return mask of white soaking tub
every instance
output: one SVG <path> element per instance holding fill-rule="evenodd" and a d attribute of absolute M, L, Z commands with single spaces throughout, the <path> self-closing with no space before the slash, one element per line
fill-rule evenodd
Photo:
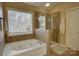
<path fill-rule="evenodd" d="M 25 40 L 11 43 L 6 44 L 4 49 L 3 56 L 41 56 L 46 55 L 47 47 L 46 43 L 43 42 L 36 39 L 28 39 L 30 40 Z"/>

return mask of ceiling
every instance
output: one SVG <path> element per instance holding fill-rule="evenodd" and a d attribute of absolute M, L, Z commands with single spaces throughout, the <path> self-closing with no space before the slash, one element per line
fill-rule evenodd
<path fill-rule="evenodd" d="M 44 10 L 48 10 L 52 8 L 58 4 L 58 2 L 24 2 L 30 5 L 38 7 L 40 9 Z M 50 6 L 48 7 L 45 6 L 46 3 L 50 3 Z"/>

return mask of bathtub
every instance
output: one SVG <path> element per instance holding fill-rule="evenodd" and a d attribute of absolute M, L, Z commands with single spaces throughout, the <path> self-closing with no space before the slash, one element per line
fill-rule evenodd
<path fill-rule="evenodd" d="M 28 39 L 30 40 L 25 40 L 11 43 L 6 44 L 4 49 L 3 56 L 41 56 L 46 55 L 47 47 L 46 43 L 43 42 L 39 40 L 35 39 Z"/>

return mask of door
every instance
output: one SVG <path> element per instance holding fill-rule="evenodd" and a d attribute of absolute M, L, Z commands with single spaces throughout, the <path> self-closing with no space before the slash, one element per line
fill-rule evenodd
<path fill-rule="evenodd" d="M 69 36 L 67 40 L 67 46 L 68 46 L 73 49 L 79 50 L 79 9 L 77 8 L 69 10 L 68 9 L 67 14 L 68 18 L 67 18 L 69 22 L 68 26 L 69 28 L 68 29 L 68 33 L 67 33 Z"/>

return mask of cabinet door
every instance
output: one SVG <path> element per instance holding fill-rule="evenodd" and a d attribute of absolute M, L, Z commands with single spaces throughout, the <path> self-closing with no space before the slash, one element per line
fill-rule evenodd
<path fill-rule="evenodd" d="M 4 45 L 4 41 L 3 32 L 1 28 L 0 30 L 0 54 L 1 56 L 3 51 Z M 0 17 L 3 18 L 2 9 L 2 3 L 0 1 Z M 3 19 L 1 19 L 1 22 L 2 22 Z M 1 27 L 2 29 L 2 25 L 0 25 Z M 0 23 L 0 24 L 1 24 L 1 23 Z"/>

